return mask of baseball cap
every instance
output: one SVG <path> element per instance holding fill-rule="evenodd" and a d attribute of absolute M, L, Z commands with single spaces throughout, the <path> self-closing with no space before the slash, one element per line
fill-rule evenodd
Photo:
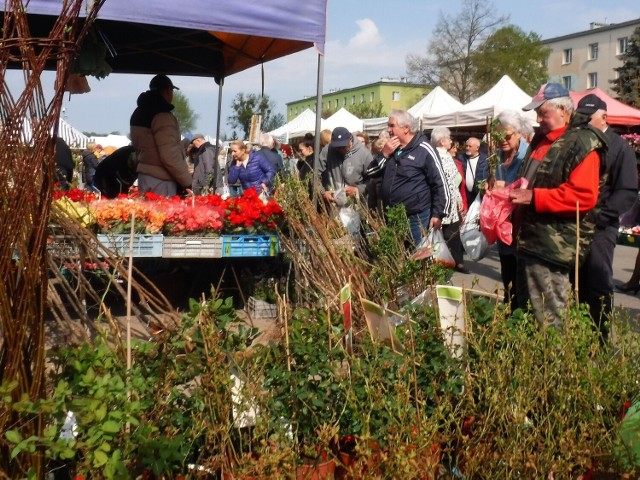
<path fill-rule="evenodd" d="M 539 107 L 548 100 L 561 97 L 569 97 L 569 91 L 562 85 L 558 83 L 549 83 L 542 85 L 537 94 L 533 97 L 531 102 L 521 109 L 527 111 L 535 109 Z"/>
<path fill-rule="evenodd" d="M 594 94 L 588 94 L 579 101 L 576 110 L 576 112 L 588 115 L 593 115 L 596 111 L 601 110 L 607 110 L 607 106 L 605 102 L 596 95 Z"/>
<path fill-rule="evenodd" d="M 152 78 L 149 84 L 149 90 L 161 90 L 169 88 L 180 90 L 178 87 L 174 86 L 172 82 L 167 75 L 162 74 L 158 74 Z"/>
<path fill-rule="evenodd" d="M 331 147 L 343 147 L 348 146 L 352 136 L 348 129 L 344 127 L 336 127 L 333 131 L 331 137 Z"/>

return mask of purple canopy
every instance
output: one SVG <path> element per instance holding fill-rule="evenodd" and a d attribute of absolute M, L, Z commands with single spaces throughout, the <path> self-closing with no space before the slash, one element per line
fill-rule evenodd
<path fill-rule="evenodd" d="M 116 73 L 165 74 L 215 77 L 217 81 L 253 66 L 314 46 L 323 54 L 326 29 L 326 0 L 184 0 L 106 0 L 95 23 L 96 28 L 112 52 L 112 56 L 106 59 Z M 46 37 L 55 18 L 61 10 L 62 0 L 29 0 L 27 8 L 32 37 Z"/>

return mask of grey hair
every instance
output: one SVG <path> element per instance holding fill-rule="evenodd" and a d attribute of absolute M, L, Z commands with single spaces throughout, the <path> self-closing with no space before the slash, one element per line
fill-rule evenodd
<path fill-rule="evenodd" d="M 262 133 L 260 137 L 260 145 L 266 147 L 270 148 L 270 149 L 275 147 L 275 141 L 274 139 L 270 134 L 266 133 Z"/>
<path fill-rule="evenodd" d="M 506 128 L 510 128 L 519 133 L 523 134 L 524 119 L 522 115 L 518 112 L 514 110 L 503 110 L 496 118 L 501 125 Z"/>
<path fill-rule="evenodd" d="M 411 133 L 415 133 L 417 130 L 417 126 L 418 122 L 416 118 L 407 111 L 398 109 L 393 109 L 388 117 L 390 118 L 392 117 L 396 119 L 396 122 L 399 127 L 403 127 L 408 126 Z"/>
<path fill-rule="evenodd" d="M 565 97 L 559 97 L 547 100 L 547 101 L 554 109 L 562 108 L 566 111 L 569 116 L 571 116 L 574 110 L 573 100 L 568 96 Z"/>
<path fill-rule="evenodd" d="M 533 136 L 535 132 L 533 122 L 530 118 L 525 116 L 521 116 L 522 123 L 521 132 L 521 133 L 525 138 L 530 140 Z"/>
<path fill-rule="evenodd" d="M 446 127 L 440 126 L 436 126 L 438 127 L 434 127 L 431 133 L 431 141 L 435 146 L 439 146 L 441 141 L 451 138 L 451 130 Z"/>

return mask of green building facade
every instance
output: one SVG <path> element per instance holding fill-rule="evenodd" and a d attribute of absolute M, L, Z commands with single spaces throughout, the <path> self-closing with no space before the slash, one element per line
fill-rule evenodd
<path fill-rule="evenodd" d="M 399 80 L 383 79 L 378 82 L 347 89 L 333 90 L 323 95 L 322 102 L 322 111 L 334 112 L 344 107 L 348 110 L 353 106 L 367 102 L 373 105 L 380 101 L 382 108 L 381 116 L 387 116 L 392 109 L 408 109 L 420 101 L 431 89 L 425 85 L 412 84 L 403 79 Z M 316 97 L 313 96 L 287 103 L 287 121 L 291 120 L 307 109 L 316 112 Z"/>

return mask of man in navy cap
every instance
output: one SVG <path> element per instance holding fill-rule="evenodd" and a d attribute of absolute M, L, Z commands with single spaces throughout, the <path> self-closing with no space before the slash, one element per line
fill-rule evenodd
<path fill-rule="evenodd" d="M 160 74 L 152 78 L 149 85 L 149 89 L 138 96 L 137 107 L 130 118 L 130 131 L 132 144 L 137 152 L 137 158 L 138 186 L 141 193 L 151 192 L 165 196 L 172 196 L 191 186 L 192 180 L 186 161 L 181 141 L 180 129 L 176 117 L 170 112 L 175 108 L 172 104 L 174 89 L 178 89 L 166 75 Z"/>
<path fill-rule="evenodd" d="M 595 229 L 595 217 L 587 215 L 596 205 L 605 162 L 607 140 L 602 132 L 588 125 L 588 118 L 569 126 L 574 109 L 568 90 L 558 83 L 544 84 L 523 111 L 535 109 L 540 130 L 533 138 L 528 152 L 522 163 L 520 174 L 530 183 L 527 189 L 513 190 L 509 198 L 518 208 L 514 218 L 514 232 L 517 228 L 518 286 L 518 306 L 525 307 L 530 302 L 539 325 L 562 331 L 571 287 L 569 273 L 575 265 L 577 254 L 583 261 Z M 579 252 L 576 252 L 577 231 L 576 224 L 576 209 L 581 215 Z"/>
<path fill-rule="evenodd" d="M 596 228 L 585 263 L 580 269 L 579 278 L 580 300 L 589 306 L 590 313 L 595 323 L 599 328 L 604 341 L 608 336 L 607 319 L 612 310 L 613 298 L 613 257 L 616 244 L 620 216 L 631 208 L 637 196 L 638 185 L 635 155 L 628 143 L 610 128 L 607 122 L 607 104 L 595 94 L 588 94 L 579 101 L 574 120 L 579 121 L 580 114 L 587 116 L 591 125 L 605 133 L 609 141 L 609 147 L 606 158 L 606 166 L 607 178 L 599 193 L 599 210 L 596 220 Z"/>
<path fill-rule="evenodd" d="M 355 137 L 344 127 L 336 127 L 332 133 L 326 159 L 320 158 L 319 173 L 322 185 L 324 198 L 331 203 L 336 203 L 335 192 L 342 189 L 347 197 L 361 197 L 364 201 L 366 193 L 366 170 L 372 159 L 371 152 Z"/>

